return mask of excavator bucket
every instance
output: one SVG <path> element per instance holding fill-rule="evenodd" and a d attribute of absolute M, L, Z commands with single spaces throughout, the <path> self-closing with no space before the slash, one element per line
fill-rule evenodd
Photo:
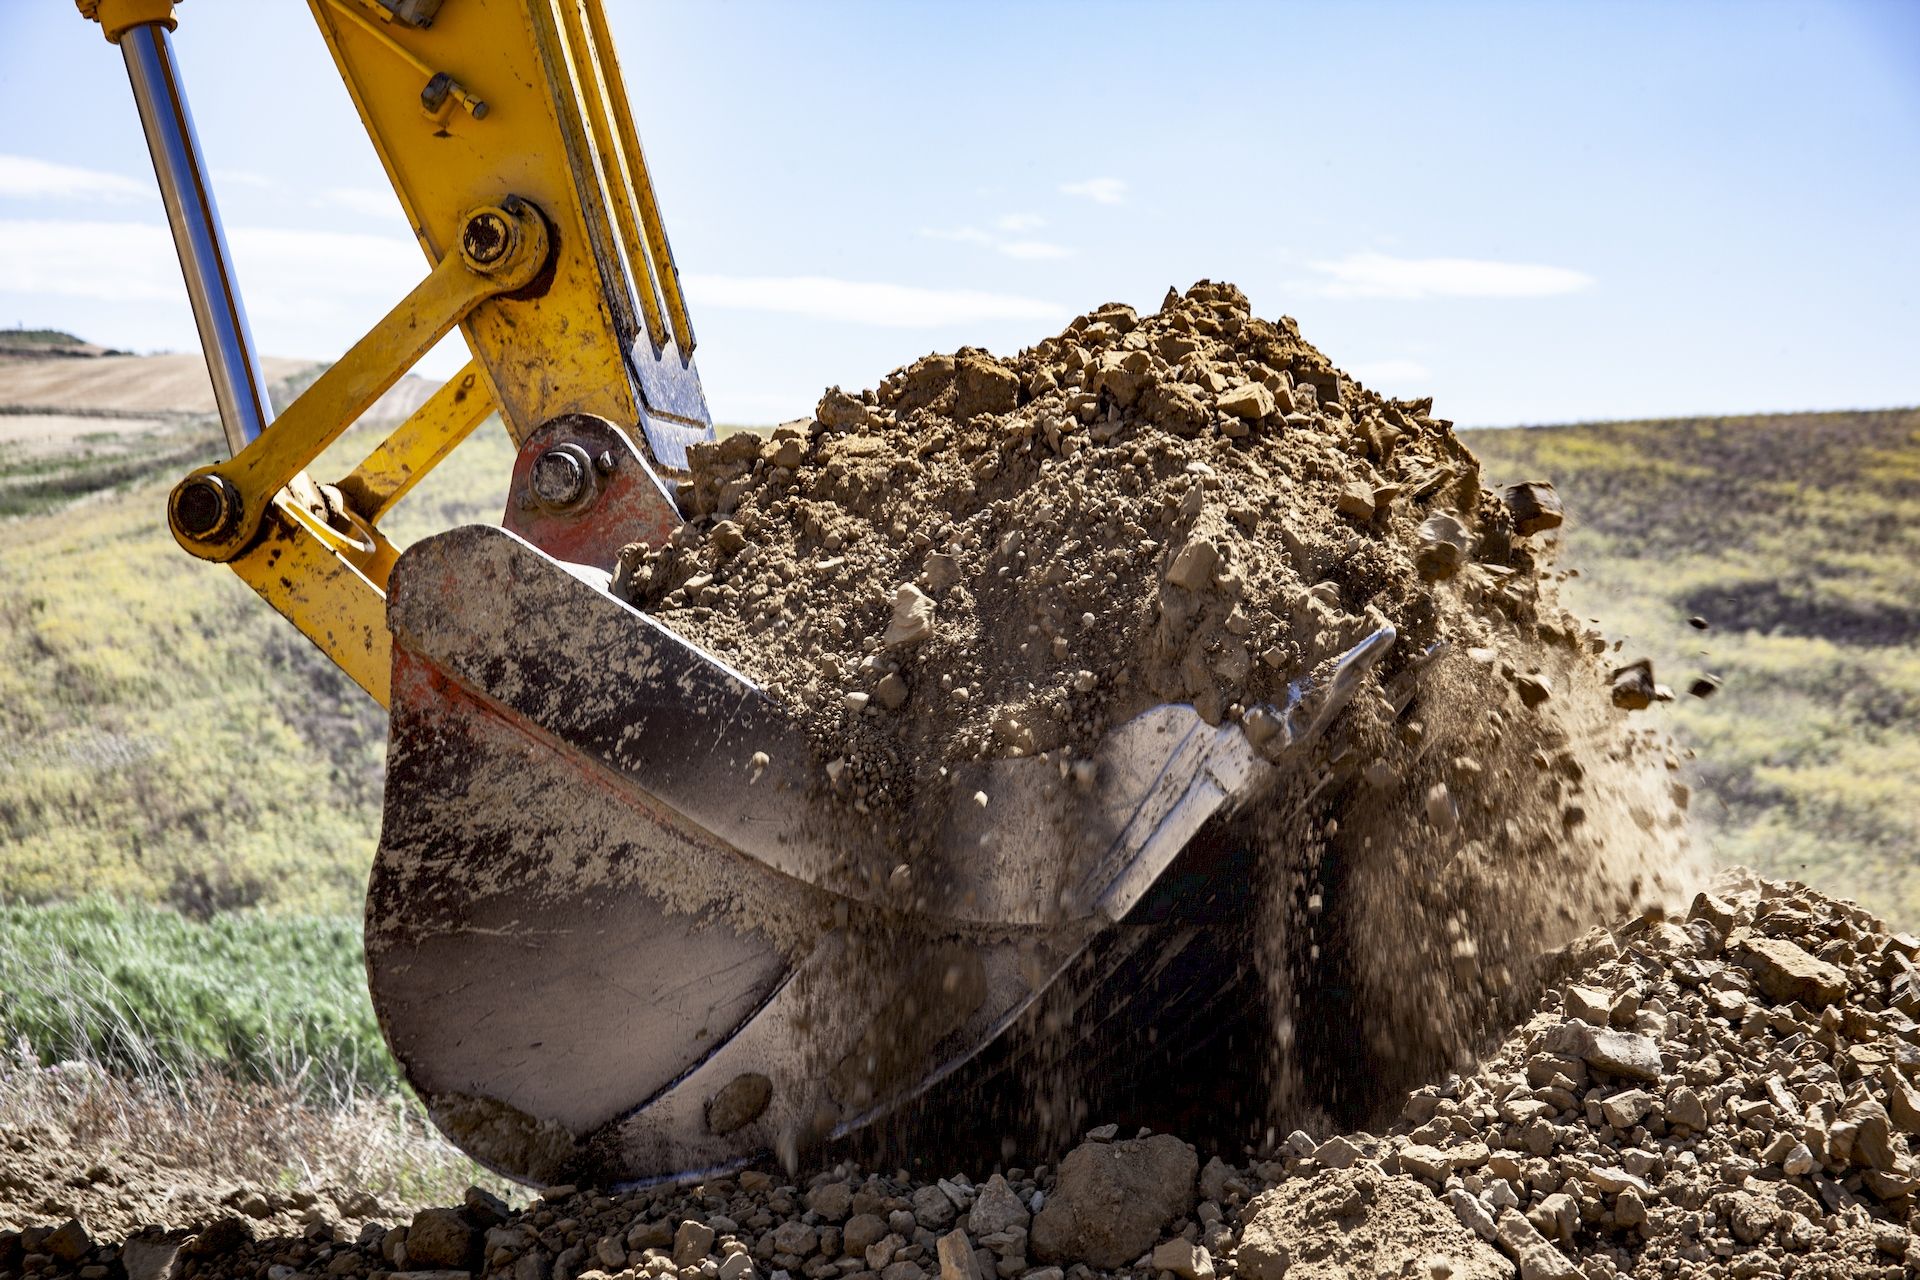
<path fill-rule="evenodd" d="M 993 797 L 920 817 L 929 838 L 907 886 L 849 873 L 887 855 L 882 832 L 847 823 L 801 727 L 750 680 L 609 592 L 607 543 L 576 528 L 564 539 L 510 503 L 508 528 L 463 526 L 410 547 L 392 571 L 393 695 L 383 834 L 370 882 L 365 931 L 371 991 L 387 1040 L 442 1130 L 485 1165 L 528 1182 L 636 1183 L 716 1173 L 771 1153 L 788 1158 L 938 1095 L 941 1082 L 1004 1034 L 1101 935 L 1128 916 L 1202 827 L 1265 793 L 1395 639 L 1386 629 L 1357 645 L 1320 690 L 1296 683 L 1277 738 L 1256 752 L 1238 725 L 1209 726 L 1187 705 L 1160 705 L 1111 731 L 1079 778 L 1035 758 L 982 761 L 952 791 Z M 619 477 L 659 493 L 630 445 L 599 502 L 631 519 L 637 507 Z M 514 524 L 600 564 L 560 559 L 514 530 Z M 551 452 L 554 439 L 534 439 L 528 454 Z"/>

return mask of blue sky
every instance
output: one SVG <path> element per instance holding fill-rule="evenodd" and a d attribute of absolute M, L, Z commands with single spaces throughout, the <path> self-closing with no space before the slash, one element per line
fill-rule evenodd
<path fill-rule="evenodd" d="M 823 384 L 866 386 L 919 353 L 970 344 L 1011 351 L 1109 298 L 1151 309 L 1165 289 L 1205 276 L 1239 282 L 1262 315 L 1291 314 L 1334 361 L 1389 394 L 1436 396 L 1437 411 L 1467 424 L 1914 404 L 1920 389 L 1920 4 L 827 4 L 607 2 L 694 316 L 710 403 L 723 421 L 773 421 L 807 412 Z M 176 41 L 262 350 L 325 358 L 345 349 L 426 269 L 303 4 L 289 0 L 190 0 Z M 54 325 L 133 350 L 192 349 L 196 343 L 119 56 L 64 0 L 0 0 L 0 324 Z"/>

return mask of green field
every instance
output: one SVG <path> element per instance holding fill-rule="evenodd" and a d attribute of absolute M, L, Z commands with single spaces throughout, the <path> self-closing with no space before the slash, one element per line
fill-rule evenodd
<path fill-rule="evenodd" d="M 1653 657 L 1657 675 L 1681 695 L 1671 706 L 1640 714 L 1669 728 L 1697 754 L 1694 816 L 1720 859 L 1807 881 L 1865 904 L 1905 928 L 1920 925 L 1920 409 L 1619 423 L 1467 433 L 1491 484 L 1544 475 L 1556 483 L 1568 508 L 1562 562 L 1581 571 L 1569 588 L 1574 605 L 1624 641 L 1624 657 Z M 1686 696 L 1687 683 L 1702 673 L 1721 677 L 1722 689 L 1706 701 Z M 1693 616 L 1711 624 L 1705 632 L 1688 625 Z"/>
<path fill-rule="evenodd" d="M 91 465 L 82 453 L 59 461 L 60 502 L 40 502 L 48 460 L 19 464 L 0 447 L 0 511 L 25 488 L 36 496 L 26 513 L 0 518 L 0 901 L 30 903 L 98 893 L 169 903 L 195 916 L 257 904 L 325 914 L 356 912 L 377 834 L 385 715 L 228 570 L 191 559 L 174 545 L 164 526 L 165 494 L 183 471 L 218 455 L 218 430 L 201 420 L 182 423 L 168 436 L 184 444 Z M 497 519 L 512 458 L 504 431 L 490 423 L 392 514 L 389 533 L 402 542 L 456 523 Z M 344 471 L 369 442 L 348 434 L 328 461 Z"/>

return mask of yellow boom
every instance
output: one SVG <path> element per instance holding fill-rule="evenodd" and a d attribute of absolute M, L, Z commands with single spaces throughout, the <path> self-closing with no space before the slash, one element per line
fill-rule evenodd
<path fill-rule="evenodd" d="M 271 414 L 170 43 L 177 21 L 173 0 L 78 0 L 125 57 L 193 303 L 233 457 L 183 478 L 169 500 L 169 523 L 179 545 L 200 558 L 226 563 L 384 705 L 392 660 L 384 589 L 396 554 L 377 526 L 387 510 L 494 410 L 518 445 L 552 419 L 583 413 L 611 422 L 655 465 L 681 467 L 686 444 L 711 437 L 707 408 L 692 357 L 694 336 L 599 0 L 310 0 L 311 10 L 427 258 L 428 276 L 266 428 Z M 319 484 L 307 473 L 316 458 L 456 325 L 474 360 L 336 484 Z"/>

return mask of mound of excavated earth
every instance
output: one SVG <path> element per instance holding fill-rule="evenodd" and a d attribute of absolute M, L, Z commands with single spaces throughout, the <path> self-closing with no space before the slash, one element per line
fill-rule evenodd
<path fill-rule="evenodd" d="M 1581 1277 L 1903 1277 L 1920 1268 L 1920 1173 L 1911 1147 L 1920 1131 L 1920 939 L 1890 932 L 1862 911 L 1794 885 L 1727 882 L 1680 918 L 1638 917 L 1611 931 L 1595 929 L 1557 957 L 1554 988 L 1468 1073 L 1414 1089 L 1385 1133 L 1296 1132 L 1262 1152 L 1197 1151 L 1176 1137 L 1095 1131 L 1056 1166 L 943 1171 L 929 1152 L 925 1177 L 836 1166 L 799 1179 L 757 1169 L 690 1188 L 616 1193 L 557 1187 L 519 1213 L 478 1191 L 463 1206 L 426 1210 L 399 1224 L 335 1225 L 321 1200 L 304 1233 L 272 1235 L 238 1213 L 218 1220 L 155 1203 L 155 1230 L 99 1245 L 82 1224 L 40 1220 L 0 1186 L 0 1220 L 33 1224 L 0 1234 L 0 1275 L 115 1277 L 487 1276 L 515 1280 L 829 1280 L 1091 1280 L 1095 1277 L 1278 1280 L 1356 1276 L 1541 1280 Z M 242 1187 L 229 1202 L 269 1198 Z"/>
<path fill-rule="evenodd" d="M 1477 463 L 1427 401 L 1389 401 L 1346 377 L 1287 320 L 1257 319 L 1236 287 L 1203 281 L 1148 316 L 1111 303 L 1008 359 L 974 349 L 923 358 L 859 395 L 830 389 L 810 422 L 694 448 L 681 497 L 690 518 L 665 546 L 625 551 L 613 590 L 755 679 L 808 727 L 817 759 L 804 763 L 840 820 L 882 833 L 845 871 L 878 897 L 909 895 L 932 834 L 953 807 L 992 802 L 956 763 L 1038 756 L 1077 786 L 1098 776 L 1088 757 L 1111 728 L 1158 703 L 1190 704 L 1210 724 L 1238 724 L 1286 778 L 1256 813 L 1276 956 L 1257 956 L 1283 1041 L 1322 988 L 1337 987 L 1348 1010 L 1336 1035 L 1306 1027 L 1300 1052 L 1276 1042 L 1277 1077 L 1318 1054 L 1348 1061 L 1304 1093 L 1353 1108 L 1376 1082 L 1407 1083 L 1456 1058 L 1529 980 L 1531 960 L 1587 924 L 1667 901 L 1692 876 L 1674 751 L 1615 704 L 1599 629 L 1564 610 L 1549 558 L 1565 513 L 1544 482 L 1486 492 Z M 1315 749 L 1297 749 L 1340 656 L 1389 626 L 1397 637 Z M 1286 1132 L 1303 1109 L 1276 1104 L 1266 1120 Z M 1370 1066 L 1353 1069 L 1348 1043 L 1363 1044 Z"/>

